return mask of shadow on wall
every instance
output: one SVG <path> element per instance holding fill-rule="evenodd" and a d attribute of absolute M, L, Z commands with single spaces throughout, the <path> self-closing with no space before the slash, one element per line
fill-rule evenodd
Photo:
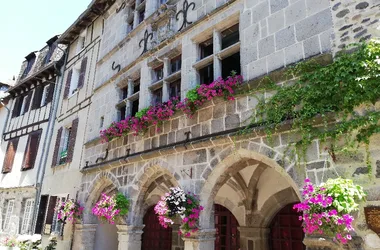
<path fill-rule="evenodd" d="M 117 229 L 116 225 L 112 225 L 107 223 L 103 224 L 99 221 L 98 223 L 95 236 L 95 241 L 94 250 L 117 250 L 118 248 L 118 238 Z"/>

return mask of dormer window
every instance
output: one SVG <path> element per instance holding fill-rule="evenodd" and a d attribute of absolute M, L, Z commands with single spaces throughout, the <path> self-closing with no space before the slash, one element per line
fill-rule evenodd
<path fill-rule="evenodd" d="M 21 78 L 25 78 L 29 73 L 33 66 L 36 58 L 36 56 L 34 52 L 30 53 L 27 57 L 25 57 L 27 60 L 27 65 L 23 73 Z"/>
<path fill-rule="evenodd" d="M 51 60 L 51 58 L 54 52 L 57 47 L 57 45 L 56 41 L 58 38 L 58 36 L 54 36 L 54 37 L 50 39 L 50 40 L 46 42 L 48 46 L 48 51 L 46 55 L 44 60 L 44 64 L 48 64 Z"/>

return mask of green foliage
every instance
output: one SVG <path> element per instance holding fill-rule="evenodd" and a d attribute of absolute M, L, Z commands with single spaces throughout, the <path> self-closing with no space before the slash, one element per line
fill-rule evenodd
<path fill-rule="evenodd" d="M 333 142 L 339 139 L 345 139 L 347 145 L 351 146 L 363 143 L 368 144 L 371 136 L 380 131 L 378 124 L 380 119 L 380 112 L 374 108 L 374 103 L 380 99 L 380 43 L 371 40 L 368 44 L 355 44 L 354 50 L 349 53 L 342 53 L 336 57 L 334 62 L 325 67 L 312 60 L 308 62 L 300 63 L 288 70 L 287 74 L 296 80 L 292 84 L 288 84 L 282 87 L 278 86 L 273 96 L 265 100 L 259 100 L 258 109 L 256 115 L 252 120 L 261 123 L 266 127 L 269 134 L 278 129 L 285 120 L 292 120 L 292 129 L 299 131 L 302 137 L 295 145 L 298 152 L 305 151 L 307 146 L 315 139 L 325 140 L 329 139 Z"/>
<path fill-rule="evenodd" d="M 200 85 L 197 85 L 196 88 L 192 89 L 191 90 L 187 92 L 186 97 L 189 101 L 193 102 L 200 99 L 200 97 L 198 93 L 198 88 L 199 90 Z"/>
<path fill-rule="evenodd" d="M 116 203 L 116 208 L 120 210 L 120 211 L 119 215 L 123 216 L 127 214 L 128 214 L 129 210 L 130 203 L 129 199 L 128 199 L 121 193 L 117 193 L 115 197 Z"/>
<path fill-rule="evenodd" d="M 333 197 L 334 201 L 333 202 L 333 206 L 340 212 L 346 213 L 348 214 L 359 209 L 359 202 L 365 199 L 366 195 L 363 189 L 360 185 L 355 185 L 352 180 L 348 179 L 336 178 L 338 179 L 330 179 L 322 185 L 326 189 L 325 193 L 329 196 Z"/>
<path fill-rule="evenodd" d="M 146 116 L 147 111 L 151 108 L 150 107 L 146 107 L 148 108 L 145 108 L 137 112 L 136 111 L 135 117 L 140 118 L 141 119 L 145 114 Z"/>

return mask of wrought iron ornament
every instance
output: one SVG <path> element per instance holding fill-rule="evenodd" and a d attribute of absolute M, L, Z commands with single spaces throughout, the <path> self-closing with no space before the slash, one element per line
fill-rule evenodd
<path fill-rule="evenodd" d="M 141 48 L 141 44 L 143 41 L 143 50 L 141 54 L 141 55 L 145 53 L 146 51 L 147 53 L 147 44 L 150 37 L 150 40 L 154 39 L 153 38 L 153 33 L 148 33 L 148 30 L 146 30 L 144 34 L 144 38 L 140 40 L 139 45 L 140 49 Z"/>
<path fill-rule="evenodd" d="M 116 9 L 116 13 L 118 13 L 123 9 L 126 7 L 126 2 L 124 1 L 119 8 Z"/>
<path fill-rule="evenodd" d="M 187 20 L 188 16 L 188 12 L 191 6 L 193 11 L 194 10 L 196 5 L 194 4 L 196 3 L 192 2 L 189 4 L 187 0 L 185 0 L 183 4 L 183 9 L 179 11 L 176 15 L 176 19 L 177 21 L 179 20 L 178 16 L 182 13 L 183 17 L 183 21 L 181 26 L 178 31 L 181 31 L 184 27 L 185 29 L 187 25 L 192 23 L 192 22 Z"/>
<path fill-rule="evenodd" d="M 121 65 L 119 64 L 115 66 L 115 60 L 112 64 L 112 70 L 117 70 L 117 72 L 120 72 L 121 68 Z"/>

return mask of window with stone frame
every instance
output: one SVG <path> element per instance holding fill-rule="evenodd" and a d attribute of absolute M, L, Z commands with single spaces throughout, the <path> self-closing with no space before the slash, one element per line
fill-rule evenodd
<path fill-rule="evenodd" d="M 23 201 L 24 209 L 21 227 L 21 234 L 26 234 L 31 233 L 31 225 L 33 212 L 34 204 L 34 199 L 27 199 Z"/>
<path fill-rule="evenodd" d="M 124 119 L 127 117 L 135 116 L 139 109 L 140 86 L 140 78 L 136 78 L 138 79 L 129 79 L 128 82 L 127 86 L 120 88 L 120 99 L 121 99 L 117 105 L 116 104 L 117 116 L 117 120 L 119 121 Z"/>
<path fill-rule="evenodd" d="M 181 55 L 175 57 L 170 60 L 170 64 L 171 74 L 176 72 L 180 70 L 181 70 Z"/>
<path fill-rule="evenodd" d="M 234 44 L 238 43 L 240 41 L 239 32 L 239 24 L 236 24 L 226 29 L 221 32 L 222 46 L 221 48 L 222 50 L 229 47 Z"/>
<path fill-rule="evenodd" d="M 154 77 L 153 82 L 156 82 L 162 80 L 164 76 L 163 65 L 163 64 L 159 66 L 154 69 L 153 70 L 153 75 Z"/>
<path fill-rule="evenodd" d="M 126 118 L 127 110 L 125 102 L 124 105 L 123 105 L 119 107 L 118 108 L 118 119 L 116 120 L 120 121 L 125 119 Z"/>
<path fill-rule="evenodd" d="M 233 72 L 237 74 L 241 74 L 240 53 L 240 49 L 239 40 L 240 42 L 239 33 L 239 24 L 236 24 L 226 29 L 221 32 L 221 42 L 222 46 L 218 56 L 219 60 L 221 60 L 222 72 L 222 77 L 227 78 Z"/>
<path fill-rule="evenodd" d="M 42 130 L 37 130 L 39 131 L 33 132 L 29 135 L 27 144 L 25 152 L 22 166 L 21 170 L 23 171 L 31 169 L 35 168 L 34 167 L 37 156 L 39 146 L 40 138 Z"/>
<path fill-rule="evenodd" d="M 212 64 L 210 64 L 199 70 L 200 84 L 210 84 L 214 79 L 214 65 Z"/>
<path fill-rule="evenodd" d="M 66 200 L 66 198 L 64 197 L 57 197 L 56 204 L 55 203 L 54 213 L 51 226 L 51 232 L 56 234 L 58 235 L 62 235 L 63 233 L 63 228 L 64 224 L 62 222 L 58 221 L 58 217 L 57 210 L 56 210 L 60 202 L 65 202 Z"/>
<path fill-rule="evenodd" d="M 211 38 L 199 44 L 200 52 L 200 59 L 203 59 L 207 57 L 212 55 L 213 53 L 213 38 Z"/>
<path fill-rule="evenodd" d="M 162 86 L 152 91 L 152 105 L 154 106 L 158 104 L 162 103 L 163 95 L 163 90 Z"/>
<path fill-rule="evenodd" d="M 169 98 L 179 97 L 180 100 L 181 98 L 181 79 L 179 79 L 169 84 Z"/>
<path fill-rule="evenodd" d="M 131 32 L 134 28 L 134 15 L 136 6 L 135 2 L 134 2 L 130 4 L 128 8 L 127 26 L 127 33 Z"/>
<path fill-rule="evenodd" d="M 8 141 L 7 151 L 6 152 L 3 164 L 2 173 L 8 173 L 12 171 L 14 160 L 17 150 L 19 139 L 20 138 L 15 138 Z"/>
<path fill-rule="evenodd" d="M 11 199 L 13 200 L 8 200 L 7 199 L 5 208 L 6 207 L 4 219 L 3 226 L 3 232 L 5 232 L 9 231 L 10 227 L 11 218 L 13 214 L 15 204 L 15 200 Z"/>
<path fill-rule="evenodd" d="M 145 15 L 145 6 L 141 7 L 138 11 L 138 24 L 139 24 L 144 21 Z"/>

